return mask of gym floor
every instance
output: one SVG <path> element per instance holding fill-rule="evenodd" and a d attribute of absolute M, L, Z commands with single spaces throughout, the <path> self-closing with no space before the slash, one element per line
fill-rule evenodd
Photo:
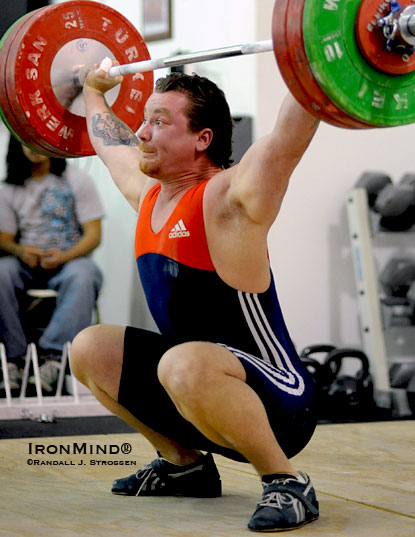
<path fill-rule="evenodd" d="M 215 456 L 222 478 L 224 493 L 222 498 L 208 499 L 186 498 L 142 498 L 115 496 L 110 493 L 112 480 L 135 471 L 154 458 L 154 452 L 142 436 L 136 433 L 123 433 L 37 438 L 17 438 L 0 440 L 0 537 L 115 537 L 232 537 L 249 535 L 246 525 L 261 494 L 260 483 L 252 467 Z M 414 482 L 414 425 L 412 421 L 400 421 L 319 425 L 313 439 L 304 451 L 295 458 L 295 467 L 310 473 L 320 502 L 320 519 L 297 530 L 291 535 L 323 537 L 413 537 L 415 525 Z M 80 453 L 74 453 L 74 444 Z"/>

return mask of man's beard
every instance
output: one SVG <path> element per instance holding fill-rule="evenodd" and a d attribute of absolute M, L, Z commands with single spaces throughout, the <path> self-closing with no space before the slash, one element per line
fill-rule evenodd
<path fill-rule="evenodd" d="M 154 162 L 154 161 L 150 162 L 145 159 L 141 159 L 140 161 L 140 165 L 139 165 L 141 172 L 142 172 L 146 175 L 153 178 L 157 178 L 160 167 L 158 162 Z"/>

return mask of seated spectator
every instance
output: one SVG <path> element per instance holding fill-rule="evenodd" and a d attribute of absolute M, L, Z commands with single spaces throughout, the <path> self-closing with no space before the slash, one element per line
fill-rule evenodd
<path fill-rule="evenodd" d="M 51 158 L 38 154 L 11 137 L 7 155 L 7 175 L 0 189 L 0 340 L 5 344 L 11 388 L 19 388 L 22 358 L 25 354 L 28 342 L 21 323 L 21 300 L 28 288 L 44 288 L 57 290 L 56 306 L 49 323 L 38 342 L 38 353 L 41 359 L 40 375 L 43 389 L 47 392 L 51 392 L 57 380 L 59 361 L 65 342 L 71 341 L 79 331 L 90 325 L 98 293 L 102 284 L 102 273 L 90 257 L 91 252 L 100 244 L 103 208 L 92 179 L 75 166 L 67 165 L 65 159 Z"/>

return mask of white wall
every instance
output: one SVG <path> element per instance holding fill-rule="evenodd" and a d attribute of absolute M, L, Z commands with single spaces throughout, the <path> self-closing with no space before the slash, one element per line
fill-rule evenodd
<path fill-rule="evenodd" d="M 270 254 L 281 302 L 290 331 L 298 348 L 317 342 L 329 342 L 339 345 L 360 345 L 357 307 L 344 201 L 347 193 L 363 170 L 384 170 L 397 180 L 404 172 L 413 170 L 412 146 L 415 130 L 414 126 L 364 131 L 344 130 L 322 124 L 310 148 L 294 174 L 281 212 L 270 233 Z M 135 215 L 111 183 L 108 173 L 96 157 L 77 160 L 77 164 L 87 168 L 94 178 L 104 198 L 107 214 L 104 226 L 104 241 L 94 256 L 104 271 L 106 281 L 101 300 L 101 313 L 104 322 L 123 324 L 131 322 L 151 326 L 144 307 L 142 295 L 138 288 L 133 249 Z M 271 38 L 271 16 L 274 0 L 173 0 L 173 38 L 149 44 L 151 57 L 169 56 L 178 50 L 195 51 Z M 193 67 L 198 74 L 210 77 L 224 89 L 234 115 L 246 114 L 255 116 L 255 130 L 257 138 L 268 132 L 273 126 L 280 103 L 286 92 L 286 87 L 279 73 L 272 52 L 248 57 L 222 60 L 197 65 Z M 137 28 L 141 28 L 141 0 L 108 0 L 104 3 L 127 16 Z M 0 151 L 4 151 L 4 127 L 0 131 Z"/>

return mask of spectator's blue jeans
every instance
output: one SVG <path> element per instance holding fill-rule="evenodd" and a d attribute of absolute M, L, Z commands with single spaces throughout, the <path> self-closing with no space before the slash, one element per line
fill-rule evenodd
<path fill-rule="evenodd" d="M 67 262 L 60 270 L 50 272 L 42 270 L 45 288 L 56 290 L 58 294 L 56 301 L 56 306 L 48 326 L 39 340 L 39 348 L 46 350 L 62 351 L 63 346 L 66 341 L 72 341 L 78 332 L 91 324 L 92 316 L 98 293 L 101 287 L 103 278 L 99 269 L 89 257 L 81 257 Z M 38 285 L 38 270 L 32 270 L 13 256 L 0 257 L 0 338 L 5 345 L 7 357 L 12 359 L 24 355 L 26 351 L 27 343 L 20 320 L 18 294 Z"/>

